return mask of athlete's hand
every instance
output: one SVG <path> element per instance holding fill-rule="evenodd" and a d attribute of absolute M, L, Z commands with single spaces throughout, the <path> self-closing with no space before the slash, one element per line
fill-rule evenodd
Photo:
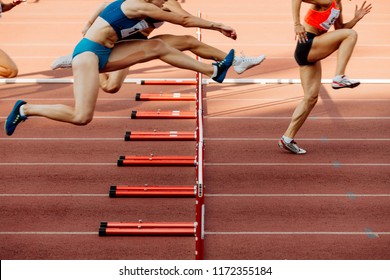
<path fill-rule="evenodd" d="M 21 4 L 22 2 L 26 2 L 26 0 L 14 0 L 13 2 L 12 0 L 12 5 L 15 6 Z"/>
<path fill-rule="evenodd" d="M 228 26 L 222 25 L 220 31 L 221 33 L 227 37 L 231 38 L 231 39 L 235 40 L 237 39 L 237 35 L 236 31 L 232 28 Z"/>
<path fill-rule="evenodd" d="M 306 33 L 305 27 L 301 24 L 296 24 L 295 26 L 294 24 L 295 39 L 296 41 L 298 37 L 298 42 L 300 43 L 304 43 L 308 41 L 308 39 Z"/>
<path fill-rule="evenodd" d="M 361 7 L 362 8 L 358 8 L 358 5 L 356 5 L 355 12 L 355 17 L 358 21 L 362 19 L 366 14 L 370 13 L 371 9 L 372 9 L 372 5 L 370 4 L 369 3 L 366 7 L 366 1 L 364 1 Z"/>

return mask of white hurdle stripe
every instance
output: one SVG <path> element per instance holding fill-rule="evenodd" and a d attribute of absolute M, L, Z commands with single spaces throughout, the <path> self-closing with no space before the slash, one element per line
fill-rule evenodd
<path fill-rule="evenodd" d="M 71 78 L 14 78 L 10 79 L 0 79 L 0 84 L 72 84 L 75 80 Z M 240 79 L 225 79 L 223 84 L 301 84 L 301 80 L 294 78 L 267 79 L 247 79 L 244 78 Z M 128 78 L 123 82 L 130 83 L 141 84 L 142 81 L 149 81 L 184 82 L 196 82 L 196 80 L 192 78 L 177 78 L 165 79 L 153 78 L 143 79 L 139 78 L 135 79 Z M 360 81 L 363 84 L 390 84 L 390 79 L 355 79 Z M 202 79 L 202 83 L 204 84 L 217 83 L 211 79 Z M 322 79 L 321 84 L 332 84 L 332 79 Z"/>

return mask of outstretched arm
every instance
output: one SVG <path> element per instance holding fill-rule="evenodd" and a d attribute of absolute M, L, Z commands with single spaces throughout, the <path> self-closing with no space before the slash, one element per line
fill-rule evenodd
<path fill-rule="evenodd" d="M 184 27 L 196 27 L 218 31 L 230 38 L 235 40 L 237 37 L 236 31 L 232 28 L 221 23 L 217 23 L 205 20 L 194 16 L 190 14 L 179 14 L 175 12 L 168 12 L 152 4 L 144 2 L 138 2 L 137 4 L 133 4 L 126 5 L 125 1 L 124 13 L 129 17 L 149 17 L 159 21 L 164 21 L 169 22 L 173 24 L 180 25 Z"/>
<path fill-rule="evenodd" d="M 340 29 L 344 28 L 347 29 L 351 29 L 367 14 L 371 12 L 372 6 L 371 4 L 366 5 L 366 1 L 365 0 L 360 8 L 359 9 L 357 4 L 355 7 L 355 14 L 354 18 L 350 21 L 346 23 L 343 22 L 342 13 L 336 22 L 335 23 L 335 29 Z M 341 9 L 342 9 L 341 0 L 339 4 Z"/>

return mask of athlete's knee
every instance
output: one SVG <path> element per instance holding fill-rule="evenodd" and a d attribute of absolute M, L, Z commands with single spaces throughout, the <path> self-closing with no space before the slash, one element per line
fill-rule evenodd
<path fill-rule="evenodd" d="M 313 107 L 317 104 L 318 100 L 318 96 L 317 94 L 315 95 L 311 95 L 303 98 L 305 99 L 303 100 L 308 106 Z"/>
<path fill-rule="evenodd" d="M 147 41 L 150 42 L 149 45 L 149 52 L 154 53 L 160 55 L 167 54 L 165 53 L 169 52 L 169 45 L 162 40 L 160 39 L 155 39 Z"/>
<path fill-rule="evenodd" d="M 0 76 L 4 77 L 5 78 L 13 78 L 17 76 L 18 74 L 18 68 L 14 67 L 11 67 L 7 68 L 3 69 L 3 70 Z"/>
<path fill-rule="evenodd" d="M 84 126 L 90 123 L 93 119 L 93 114 L 86 114 L 78 113 L 80 114 L 75 114 L 73 120 L 73 124 L 80 126 Z"/>
<path fill-rule="evenodd" d="M 121 88 L 121 84 L 106 82 L 108 83 L 102 84 L 101 83 L 101 88 L 104 92 L 114 94 L 112 93 L 117 93 Z"/>
<path fill-rule="evenodd" d="M 113 94 L 118 92 L 120 90 L 121 86 L 119 85 L 110 85 L 108 86 L 102 87 L 102 90 L 107 93 Z"/>
<path fill-rule="evenodd" d="M 351 39 L 355 41 L 357 41 L 358 37 L 358 33 L 355 30 L 351 29 L 347 29 L 346 31 L 348 35 L 347 38 Z"/>
<path fill-rule="evenodd" d="M 194 37 L 190 35 L 183 35 L 182 38 L 184 38 L 180 41 L 185 43 L 187 48 L 190 49 L 198 46 L 199 45 L 199 41 Z"/>

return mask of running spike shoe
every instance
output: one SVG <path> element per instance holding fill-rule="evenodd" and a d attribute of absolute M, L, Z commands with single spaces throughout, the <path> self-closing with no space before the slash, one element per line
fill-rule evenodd
<path fill-rule="evenodd" d="M 302 149 L 303 148 L 298 147 L 297 143 L 293 140 L 292 142 L 288 143 L 283 140 L 283 138 L 281 138 L 278 143 L 278 146 L 282 149 L 290 152 L 296 154 L 306 154 L 306 150 Z"/>
<path fill-rule="evenodd" d="M 233 68 L 236 73 L 241 74 L 247 70 L 257 65 L 258 65 L 265 60 L 265 55 L 261 55 L 257 57 L 247 57 L 243 55 L 242 56 L 236 57 L 233 64 Z"/>
<path fill-rule="evenodd" d="M 332 88 L 335 89 L 350 88 L 354 88 L 361 84 L 360 83 L 360 82 L 355 80 L 351 80 L 345 75 L 344 74 L 341 78 L 341 79 L 334 78 L 332 84 Z"/>
<path fill-rule="evenodd" d="M 222 83 L 225 78 L 226 75 L 228 70 L 232 65 L 234 58 L 235 53 L 234 49 L 231 49 L 227 56 L 226 55 L 225 59 L 219 62 L 214 63 L 212 64 L 217 66 L 217 75 L 211 79 L 219 83 Z"/>
<path fill-rule="evenodd" d="M 15 104 L 6 121 L 4 127 L 5 131 L 8 136 L 11 136 L 14 132 L 19 123 L 20 123 L 26 120 L 27 118 L 20 115 L 19 111 L 21 106 L 25 104 L 26 104 L 26 102 L 22 100 L 18 100 Z"/>
<path fill-rule="evenodd" d="M 52 63 L 51 68 L 53 70 L 55 70 L 61 68 L 72 68 L 72 55 L 68 55 L 66 56 L 62 56 L 58 58 Z"/>

